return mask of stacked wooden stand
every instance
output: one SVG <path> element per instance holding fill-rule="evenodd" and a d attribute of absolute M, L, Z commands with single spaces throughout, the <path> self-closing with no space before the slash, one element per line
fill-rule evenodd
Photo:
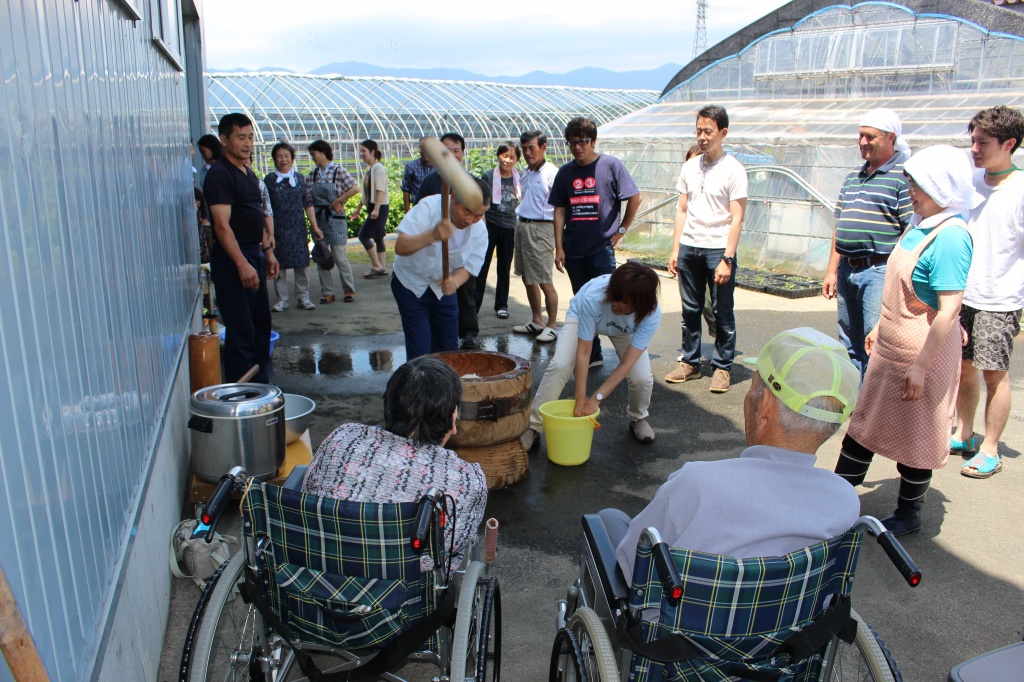
<path fill-rule="evenodd" d="M 447 443 L 463 460 L 480 464 L 487 478 L 488 488 L 492 490 L 503 488 L 522 480 L 527 474 L 529 466 L 527 454 L 520 442 L 520 437 L 529 425 L 532 390 L 532 372 L 528 361 L 518 356 L 488 351 L 452 351 L 436 354 L 459 374 L 464 389 L 456 435 Z"/>

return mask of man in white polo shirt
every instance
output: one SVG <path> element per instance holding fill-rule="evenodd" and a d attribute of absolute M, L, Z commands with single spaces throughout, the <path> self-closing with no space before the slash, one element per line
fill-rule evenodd
<path fill-rule="evenodd" d="M 969 338 L 963 352 L 957 407 L 957 428 L 951 439 L 951 450 L 977 454 L 962 467 L 962 475 L 974 478 L 988 478 L 1003 469 L 997 446 L 1010 414 L 1011 388 L 1008 372 L 1014 337 L 1019 333 L 1024 299 L 1024 173 L 1013 165 L 1012 155 L 1024 138 L 1024 117 L 1019 110 L 998 106 L 980 112 L 970 121 L 971 153 L 977 170 L 974 176 L 974 186 L 985 201 L 972 212 L 968 226 L 973 240 L 973 256 L 960 315 L 961 323 Z M 974 419 L 980 397 L 979 369 L 987 388 L 984 441 L 978 440 L 974 431 Z"/>
<path fill-rule="evenodd" d="M 429 353 L 458 349 L 459 342 L 457 289 L 478 273 L 482 265 L 488 241 L 487 232 L 483 217 L 490 204 L 490 193 L 481 181 L 474 179 L 480 185 L 483 203 L 475 212 L 463 205 L 455 192 L 448 197 L 435 195 L 424 198 L 407 213 L 398 227 L 391 287 L 400 313 L 406 345 L 407 360 Z M 444 279 L 441 241 L 448 239 L 449 261 L 449 277 Z M 449 201 L 449 221 L 442 220 L 441 201 Z"/>
<path fill-rule="evenodd" d="M 712 358 L 713 374 L 710 392 L 723 393 L 729 390 L 731 383 L 731 368 L 735 357 L 736 337 L 733 297 L 737 265 L 736 256 L 747 198 L 747 180 L 744 168 L 735 158 L 724 153 L 723 143 L 728 131 L 729 119 L 724 107 L 709 105 L 698 111 L 696 126 L 698 144 L 701 154 L 684 163 L 678 183 L 680 195 L 675 220 L 672 251 L 668 263 L 668 273 L 679 278 L 679 288 L 682 301 L 682 353 L 679 357 L 679 366 L 665 377 L 666 383 L 678 383 L 701 378 L 701 317 L 706 291 L 710 289 L 716 321 L 715 348 Z"/>
<path fill-rule="evenodd" d="M 522 198 L 516 210 L 517 218 L 514 249 L 514 273 L 522 277 L 531 311 L 531 321 L 513 327 L 514 332 L 534 335 L 535 341 L 549 343 L 557 338 L 556 328 L 558 308 L 558 295 L 553 282 L 555 239 L 553 217 L 554 210 L 548 200 L 558 168 L 546 160 L 547 137 L 537 129 L 520 134 L 520 142 L 527 167 L 521 174 Z M 541 294 L 548 316 L 546 323 L 543 317 Z"/>

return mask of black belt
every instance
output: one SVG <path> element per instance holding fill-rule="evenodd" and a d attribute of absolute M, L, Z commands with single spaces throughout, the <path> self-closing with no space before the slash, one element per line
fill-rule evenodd
<path fill-rule="evenodd" d="M 538 219 L 532 219 L 520 217 L 517 216 L 518 220 L 525 223 L 533 223 L 552 222 L 552 220 Z"/>
<path fill-rule="evenodd" d="M 890 254 L 882 254 L 880 255 L 861 257 L 851 257 L 843 256 L 843 257 L 851 267 L 868 267 L 866 266 L 881 264 L 887 262 Z"/>

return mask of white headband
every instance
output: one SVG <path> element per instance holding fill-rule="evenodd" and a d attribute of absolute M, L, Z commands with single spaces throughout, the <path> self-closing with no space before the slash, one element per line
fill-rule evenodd
<path fill-rule="evenodd" d="M 942 208 L 969 211 L 976 208 L 984 199 L 974 188 L 971 165 L 964 150 L 947 145 L 937 145 L 923 149 L 916 153 L 906 162 L 904 167 L 906 172 L 922 190 Z"/>
<path fill-rule="evenodd" d="M 902 125 L 898 116 L 894 111 L 884 108 L 879 108 L 868 112 L 860 122 L 860 126 L 874 128 L 886 132 L 896 133 L 896 138 L 895 147 L 896 151 L 909 155 L 911 151 L 909 144 L 902 135 Z"/>

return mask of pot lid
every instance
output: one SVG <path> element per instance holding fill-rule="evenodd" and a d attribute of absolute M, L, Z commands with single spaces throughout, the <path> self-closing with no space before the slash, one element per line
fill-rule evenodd
<path fill-rule="evenodd" d="M 226 418 L 245 417 L 268 413 L 283 409 L 285 401 L 282 391 L 276 386 L 258 383 L 230 383 L 206 387 L 195 392 L 191 398 L 191 412 L 204 416 Z"/>

